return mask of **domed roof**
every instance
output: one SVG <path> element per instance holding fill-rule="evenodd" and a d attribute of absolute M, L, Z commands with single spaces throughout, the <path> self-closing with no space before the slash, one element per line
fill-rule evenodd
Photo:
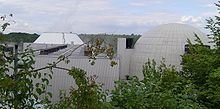
<path fill-rule="evenodd" d="M 184 24 L 170 23 L 172 24 L 165 24 L 157 27 L 149 31 L 142 36 L 136 43 L 134 49 L 134 53 L 131 60 L 130 69 L 131 73 L 140 77 L 142 74 L 142 67 L 145 62 L 147 62 L 148 58 L 153 59 L 159 64 L 163 58 L 165 59 L 165 63 L 169 65 L 173 65 L 177 67 L 177 68 L 181 68 L 180 64 L 181 62 L 181 57 L 180 55 L 184 54 L 185 46 L 187 43 L 187 38 L 194 42 L 195 38 L 195 34 L 197 34 L 206 45 L 208 41 L 208 39 L 205 34 L 200 31 L 197 29 L 191 26 Z"/>
<path fill-rule="evenodd" d="M 192 42 L 193 42 L 195 38 L 195 34 L 197 34 L 202 40 L 207 39 L 207 37 L 203 37 L 206 35 L 199 30 L 198 29 L 188 25 L 184 24 L 175 23 L 171 23 L 169 24 L 165 24 L 157 27 L 147 32 L 138 40 L 136 45 L 143 43 L 148 43 L 150 41 L 152 44 L 152 40 L 149 40 L 149 38 L 157 38 L 155 39 L 162 38 L 167 38 L 171 39 L 176 38 L 180 39 L 180 38 L 185 41 L 188 37 Z M 157 43 L 157 41 L 153 41 L 153 43 Z"/>

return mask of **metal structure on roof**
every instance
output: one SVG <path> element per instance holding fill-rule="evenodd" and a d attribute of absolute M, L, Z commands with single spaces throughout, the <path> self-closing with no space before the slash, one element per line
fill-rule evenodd
<path fill-rule="evenodd" d="M 33 43 L 46 44 L 70 44 L 79 45 L 83 44 L 83 42 L 79 37 L 77 34 L 73 33 L 64 33 L 60 32 L 62 33 L 44 33 L 39 36 L 39 38 Z"/>

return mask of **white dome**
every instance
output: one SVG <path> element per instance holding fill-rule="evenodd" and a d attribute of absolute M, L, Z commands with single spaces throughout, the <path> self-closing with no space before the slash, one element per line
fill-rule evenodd
<path fill-rule="evenodd" d="M 181 57 L 180 55 L 184 54 L 185 45 L 187 44 L 187 38 L 189 38 L 193 43 L 195 39 L 194 34 L 197 34 L 206 45 L 208 41 L 208 40 L 207 36 L 196 28 L 183 24 L 179 24 L 173 23 L 171 24 L 167 24 L 159 26 L 149 31 L 142 36 L 136 43 L 134 49 L 134 53 L 131 60 L 130 69 L 130 73 L 139 77 L 142 78 L 142 67 L 147 60 L 150 59 L 154 59 L 158 65 L 160 63 L 163 57 L 164 59 L 165 57 L 166 64 L 169 65 L 173 65 L 177 67 L 179 70 L 181 67 L 180 65 L 181 61 Z"/>

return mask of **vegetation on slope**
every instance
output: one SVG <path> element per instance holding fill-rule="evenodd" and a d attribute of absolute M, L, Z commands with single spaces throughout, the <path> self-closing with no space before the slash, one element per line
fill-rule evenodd
<path fill-rule="evenodd" d="M 34 33 L 35 34 L 23 33 L 8 33 L 10 34 L 5 34 L 4 40 L 2 41 L 7 42 L 24 42 L 31 43 L 35 41 L 39 36 L 38 34 Z"/>

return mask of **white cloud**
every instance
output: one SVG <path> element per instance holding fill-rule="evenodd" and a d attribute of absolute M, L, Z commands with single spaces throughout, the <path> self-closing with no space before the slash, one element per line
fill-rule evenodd
<path fill-rule="evenodd" d="M 138 15 L 128 14 L 127 15 L 121 14 L 111 13 L 104 15 L 90 15 L 74 16 L 68 19 L 68 21 L 64 20 L 60 21 L 59 27 L 53 26 L 51 27 L 50 31 L 56 31 L 60 30 L 61 27 L 63 29 L 60 31 L 69 31 L 84 32 L 86 31 L 91 33 L 92 32 L 118 32 L 120 33 L 124 31 L 125 32 L 129 33 L 138 32 L 142 33 L 145 31 L 139 31 L 142 30 L 147 30 L 149 26 L 153 26 L 166 23 L 177 22 L 179 21 L 178 16 L 174 14 L 170 13 L 165 13 L 160 12 L 156 13 L 151 13 L 142 15 Z M 137 29 L 138 28 L 141 30 L 136 31 Z M 125 28 L 127 29 L 129 30 L 125 30 Z M 163 16 L 163 18 L 160 17 Z"/>
<path fill-rule="evenodd" d="M 129 5 L 132 6 L 138 7 L 142 7 L 155 4 L 159 4 L 162 3 L 162 0 L 133 0 L 129 2 Z"/>
<path fill-rule="evenodd" d="M 137 14 L 132 13 L 133 10 L 123 10 L 123 7 L 112 6 L 112 0 L 57 0 L 0 0 L 0 4 L 7 9 L 14 10 L 15 12 L 15 20 L 19 22 L 16 26 L 10 28 L 11 31 L 23 31 L 21 30 L 32 32 L 58 31 L 69 31 L 81 33 L 81 32 L 85 33 L 90 32 L 90 33 L 103 32 L 120 32 L 135 33 L 139 32 L 141 34 L 149 28 L 156 25 L 167 23 L 176 23 L 176 22 L 196 25 L 201 27 L 204 23 L 204 17 L 214 15 L 213 13 L 205 12 L 197 16 L 190 15 L 192 16 L 185 15 L 185 16 L 180 13 L 172 13 L 168 11 L 160 10 L 154 10 L 154 13 L 147 10 L 145 12 L 145 8 L 150 9 L 153 5 L 157 4 L 161 4 L 168 1 L 173 1 L 171 0 L 131 0 L 127 1 L 128 5 L 126 8 L 143 9 L 141 10 L 136 10 Z M 4 12 L 0 10 L 0 13 L 4 13 Z"/>
<path fill-rule="evenodd" d="M 191 25 L 201 30 L 202 31 L 206 32 L 206 31 L 204 27 L 206 26 L 206 21 L 204 17 L 202 16 L 183 16 L 179 19 L 181 20 L 177 23 L 181 23 Z"/>
<path fill-rule="evenodd" d="M 12 10 L 15 10 L 15 20 L 18 21 L 15 25 L 8 28 L 8 31 L 18 31 L 24 29 L 25 31 L 29 31 L 32 32 L 35 28 L 35 31 L 40 32 L 49 31 L 54 29 L 52 28 L 57 28 L 57 31 L 67 29 L 68 31 L 70 27 L 73 27 L 75 22 L 80 21 L 82 22 L 80 23 L 87 23 L 92 24 L 87 21 L 93 22 L 96 19 L 89 18 L 90 15 L 95 15 L 99 14 L 104 11 L 111 11 L 112 7 L 110 5 L 110 1 L 108 0 L 82 0 L 84 1 L 78 0 L 67 0 L 63 1 L 55 0 L 47 0 L 49 1 L 41 0 L 30 0 L 26 1 L 20 0 L 9 0 L 5 1 L 1 0 L 0 3 L 1 4 L 7 8 L 12 8 Z M 83 29 L 85 28 L 81 28 L 81 30 Z M 25 22 L 30 22 L 28 23 Z M 83 25 L 85 24 L 80 24 Z"/>
<path fill-rule="evenodd" d="M 194 23 L 202 21 L 202 17 L 198 16 L 200 17 L 188 16 L 182 16 L 181 21 L 181 22 L 186 23 L 186 22 L 190 22 Z"/>
<path fill-rule="evenodd" d="M 216 8 L 216 5 L 214 4 L 209 4 L 207 5 L 206 6 L 206 7 L 211 8 Z"/>

